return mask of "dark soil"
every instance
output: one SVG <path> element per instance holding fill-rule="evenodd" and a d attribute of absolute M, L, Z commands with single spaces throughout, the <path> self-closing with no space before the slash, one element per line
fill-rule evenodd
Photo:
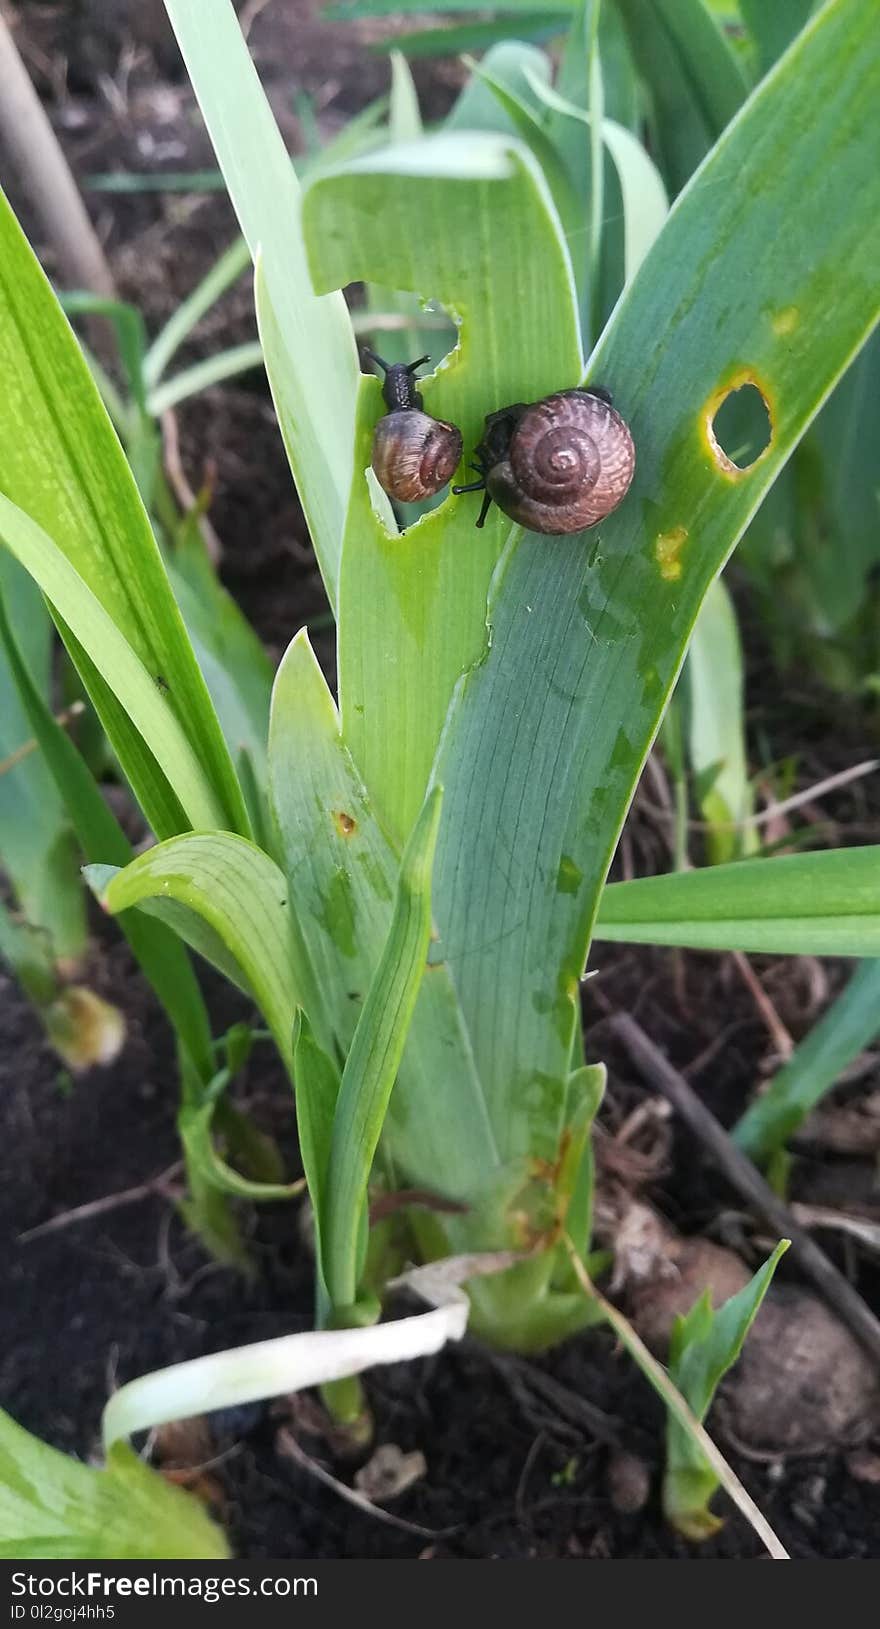
<path fill-rule="evenodd" d="M 5 1310 L 0 1400 L 28 1428 L 67 1451 L 87 1456 L 95 1451 L 101 1409 L 111 1387 L 165 1363 L 311 1326 L 311 1264 L 292 1206 L 266 1206 L 250 1224 L 259 1277 L 253 1285 L 208 1261 L 166 1200 L 151 1197 L 29 1240 L 18 1237 L 52 1216 L 145 1182 L 175 1163 L 174 1066 L 165 1025 L 121 945 L 114 945 L 99 966 L 98 987 L 124 1001 L 129 1017 L 129 1040 L 118 1063 L 61 1090 L 58 1067 L 26 1006 L 6 980 L 0 1002 L 0 1088 L 5 1132 L 0 1159 L 0 1301 Z M 373 1371 L 366 1380 L 378 1441 L 424 1452 L 428 1474 L 390 1507 L 397 1517 L 437 1535 L 400 1530 L 359 1513 L 276 1451 L 276 1434 L 285 1417 L 278 1405 L 247 1410 L 214 1426 L 215 1453 L 225 1456 L 212 1475 L 237 1554 L 252 1558 L 389 1557 L 682 1557 L 695 1553 L 664 1526 L 657 1503 L 663 1451 L 661 1408 L 631 1364 L 604 1333 L 591 1331 L 538 1362 L 509 1364 L 468 1341 L 422 1363 Z M 877 1555 L 878 1490 L 850 1477 L 843 1456 L 752 1464 L 729 1449 L 731 1460 L 792 1553 L 801 1557 L 865 1558 Z M 685 1230 L 706 1229 L 736 1200 L 678 1137 L 671 1168 L 652 1194 Z M 288 1088 L 270 1048 L 256 1052 L 240 1088 L 241 1100 L 289 1145 L 293 1118 Z M 661 1040 L 686 1031 L 681 1011 L 668 1018 L 668 958 L 648 955 L 607 969 L 606 987 L 624 991 L 636 977 L 654 988 L 641 1016 Z M 744 1097 L 763 1039 L 741 1006 L 737 1043 L 723 1048 L 722 1085 L 730 1106 Z M 638 1457 L 651 1481 L 645 1509 L 626 1516 L 612 1506 L 609 1480 L 620 1449 Z M 694 1057 L 714 1036 L 713 977 L 694 959 L 688 970 L 702 1013 L 687 1022 L 687 1057 Z M 537 1392 L 529 1379 L 538 1368 L 602 1414 L 598 1431 L 571 1424 L 564 1407 Z M 722 1533 L 698 1552 L 704 1557 L 759 1556 L 761 1549 L 744 1520 L 731 1510 Z M 641 1092 L 623 1069 L 611 1089 L 606 1132 Z M 353 1465 L 335 1461 L 325 1442 L 300 1436 L 307 1451 L 349 1481 Z M 211 990 L 226 1024 L 231 1016 L 228 990 Z M 613 1056 L 597 1029 L 591 1049 Z"/>
<path fill-rule="evenodd" d="M 118 1063 L 66 1085 L 34 1019 L 10 981 L 0 977 L 0 1300 L 4 1312 L 0 1400 L 26 1427 L 68 1452 L 94 1453 L 101 1410 L 111 1387 L 161 1365 L 312 1325 L 311 1263 L 294 1206 L 270 1205 L 244 1217 L 259 1272 L 253 1284 L 209 1261 L 165 1198 L 152 1196 L 30 1239 L 19 1236 L 60 1213 L 147 1182 L 174 1165 L 176 1072 L 166 1025 L 122 946 L 102 927 L 94 981 L 128 1013 L 128 1041 Z M 366 1380 L 378 1441 L 424 1452 L 427 1475 L 390 1507 L 403 1528 L 363 1515 L 276 1450 L 284 1409 L 258 1407 L 214 1423 L 215 1486 L 237 1555 L 249 1558 L 389 1557 L 544 1558 L 746 1558 L 762 1553 L 752 1531 L 732 1509 L 719 1536 L 697 1551 L 669 1531 L 659 1512 L 664 1420 L 651 1391 L 607 1334 L 590 1331 L 536 1363 L 502 1361 L 469 1341 L 420 1364 L 374 1371 Z M 78 171 L 200 168 L 211 162 L 170 44 L 149 5 L 88 7 L 72 32 L 69 7 L 23 6 L 26 45 Z M 207 467 L 214 483 L 211 519 L 223 543 L 223 577 L 276 657 L 303 621 L 319 625 L 326 609 L 264 386 L 257 377 L 180 409 L 181 450 L 188 478 L 198 488 Z M 609 1061 L 611 1076 L 598 1153 L 646 1093 L 607 1029 L 608 1009 L 628 1009 L 669 1053 L 725 1123 L 732 1123 L 770 1063 L 769 1035 L 733 964 L 720 958 L 647 951 L 598 953 L 599 979 L 585 987 L 588 1051 Z M 139 303 L 154 331 L 234 233 L 232 214 L 219 196 L 90 195 L 123 293 Z M 880 1491 L 850 1474 L 844 1455 L 758 1463 L 740 1457 L 719 1431 L 722 1446 L 793 1556 L 876 1559 Z M 277 1 L 254 17 L 252 39 L 292 146 L 300 139 L 283 64 L 296 61 L 329 129 L 384 87 L 385 67 L 364 56 L 350 32 L 315 23 L 312 5 Z M 750 693 L 764 698 L 752 718 L 754 755 L 777 760 L 796 752 L 806 785 L 872 751 L 869 727 L 825 696 L 802 697 L 771 678 L 760 632 L 749 623 Z M 723 1237 L 730 1226 L 751 1233 L 740 1204 L 682 1130 L 674 1129 L 645 1193 L 681 1230 Z M 839 967 L 755 959 L 754 964 L 783 1021 L 798 1037 L 843 976 Z M 271 1048 L 258 1047 L 235 1091 L 284 1148 L 292 1176 L 298 1170 L 289 1087 Z M 822 804 L 829 840 L 878 840 L 878 809 L 857 786 Z M 635 808 L 619 863 L 654 870 L 667 863 L 668 839 L 648 795 Z M 250 337 L 253 322 L 246 278 L 196 336 L 189 356 Z M 613 1495 L 622 1450 L 640 1460 L 650 1484 L 646 1504 L 627 1515 Z M 420 70 L 420 89 L 436 113 L 454 92 L 456 70 Z M 219 1029 L 248 1010 L 226 987 L 207 979 Z M 299 1425 L 306 1451 L 350 1483 L 353 1467 Z M 880 1306 L 876 1275 L 859 1252 L 847 1260 L 861 1290 Z M 593 1427 L 570 1423 L 572 1397 L 599 1411 Z M 554 1377 L 569 1399 L 548 1401 L 534 1374 Z"/>

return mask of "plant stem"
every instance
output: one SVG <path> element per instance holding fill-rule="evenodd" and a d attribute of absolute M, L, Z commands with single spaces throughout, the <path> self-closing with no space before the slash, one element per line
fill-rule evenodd
<path fill-rule="evenodd" d="M 112 299 L 116 295 L 112 274 L 57 138 L 24 65 L 8 25 L 0 13 L 0 82 L 4 86 L 0 103 L 0 138 L 19 174 L 39 221 L 57 256 L 62 278 L 73 287 L 88 289 Z"/>

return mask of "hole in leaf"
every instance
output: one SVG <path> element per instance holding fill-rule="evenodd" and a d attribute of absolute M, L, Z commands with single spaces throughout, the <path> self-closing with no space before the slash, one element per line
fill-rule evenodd
<path fill-rule="evenodd" d="M 710 441 L 718 463 L 729 472 L 734 470 L 741 473 L 749 471 L 771 444 L 773 433 L 773 426 L 767 401 L 756 384 L 749 382 L 729 391 L 712 417 L 709 428 Z"/>

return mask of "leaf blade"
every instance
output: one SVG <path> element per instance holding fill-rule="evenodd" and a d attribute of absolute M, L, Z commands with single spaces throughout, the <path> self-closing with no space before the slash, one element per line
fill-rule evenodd
<path fill-rule="evenodd" d="M 100 1471 L 84 1465 L 31 1436 L 8 1415 L 0 1411 L 0 1555 L 7 1558 L 84 1560 L 119 1559 L 227 1559 L 230 1553 L 225 1537 L 194 1496 L 171 1484 L 141 1461 L 127 1444 L 117 1444 L 108 1455 L 106 1467 Z"/>
<path fill-rule="evenodd" d="M 292 1072 L 294 1020 L 303 999 L 294 974 L 293 921 L 285 878 L 267 855 L 246 840 L 230 833 L 191 833 L 167 841 L 143 853 L 122 870 L 90 866 L 85 873 L 101 902 L 113 914 L 135 907 L 149 909 L 175 926 L 208 959 L 216 960 L 214 944 L 186 929 L 174 907 L 180 907 L 202 922 L 239 968 L 246 987 L 260 1006 L 288 1071 Z M 170 916 L 165 913 L 165 904 L 173 907 Z"/>
<path fill-rule="evenodd" d="M 352 470 L 353 418 L 358 373 L 357 352 L 342 294 L 316 295 L 310 281 L 299 228 L 300 186 L 244 41 L 232 5 L 225 0 L 206 8 L 200 0 L 166 0 L 166 5 L 243 233 L 262 272 L 263 295 L 258 317 L 270 383 L 282 434 L 332 606 L 335 602 L 342 534 Z"/>
<path fill-rule="evenodd" d="M 431 929 L 430 889 L 442 794 L 437 787 L 429 794 L 402 858 L 395 903 L 387 940 L 364 1002 L 345 1065 L 336 1106 L 327 1175 L 327 1201 L 322 1221 L 325 1275 L 329 1294 L 336 1307 L 350 1307 L 357 1297 L 358 1240 L 369 1177 L 426 962 Z"/>
<path fill-rule="evenodd" d="M 691 948 L 867 957 L 880 953 L 880 845 L 747 861 L 611 885 L 602 894 L 595 936 L 608 941 L 683 945 Z"/>
<path fill-rule="evenodd" d="M 224 811 L 220 825 L 247 831 L 247 816 L 229 755 L 170 588 L 158 548 L 127 463 L 74 336 L 5 198 L 0 195 L 0 363 L 7 386 L 0 402 L 0 490 L 53 538 L 147 670 L 168 685 L 169 705 L 183 734 L 195 743 L 216 802 Z M 163 836 L 180 829 L 180 809 L 159 770 L 145 759 L 142 746 L 132 739 L 124 716 L 74 640 L 71 649 L 107 731 L 156 831 Z"/>

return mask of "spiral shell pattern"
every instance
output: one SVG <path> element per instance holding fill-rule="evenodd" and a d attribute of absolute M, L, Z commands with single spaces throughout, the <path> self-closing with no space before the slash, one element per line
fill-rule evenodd
<path fill-rule="evenodd" d="M 503 511 L 532 531 L 558 535 L 576 532 L 599 523 L 619 505 L 631 485 L 635 467 L 635 447 L 626 423 L 608 401 L 581 389 L 555 393 L 525 409 L 511 437 L 506 458 L 489 472 L 486 485 Z"/>

